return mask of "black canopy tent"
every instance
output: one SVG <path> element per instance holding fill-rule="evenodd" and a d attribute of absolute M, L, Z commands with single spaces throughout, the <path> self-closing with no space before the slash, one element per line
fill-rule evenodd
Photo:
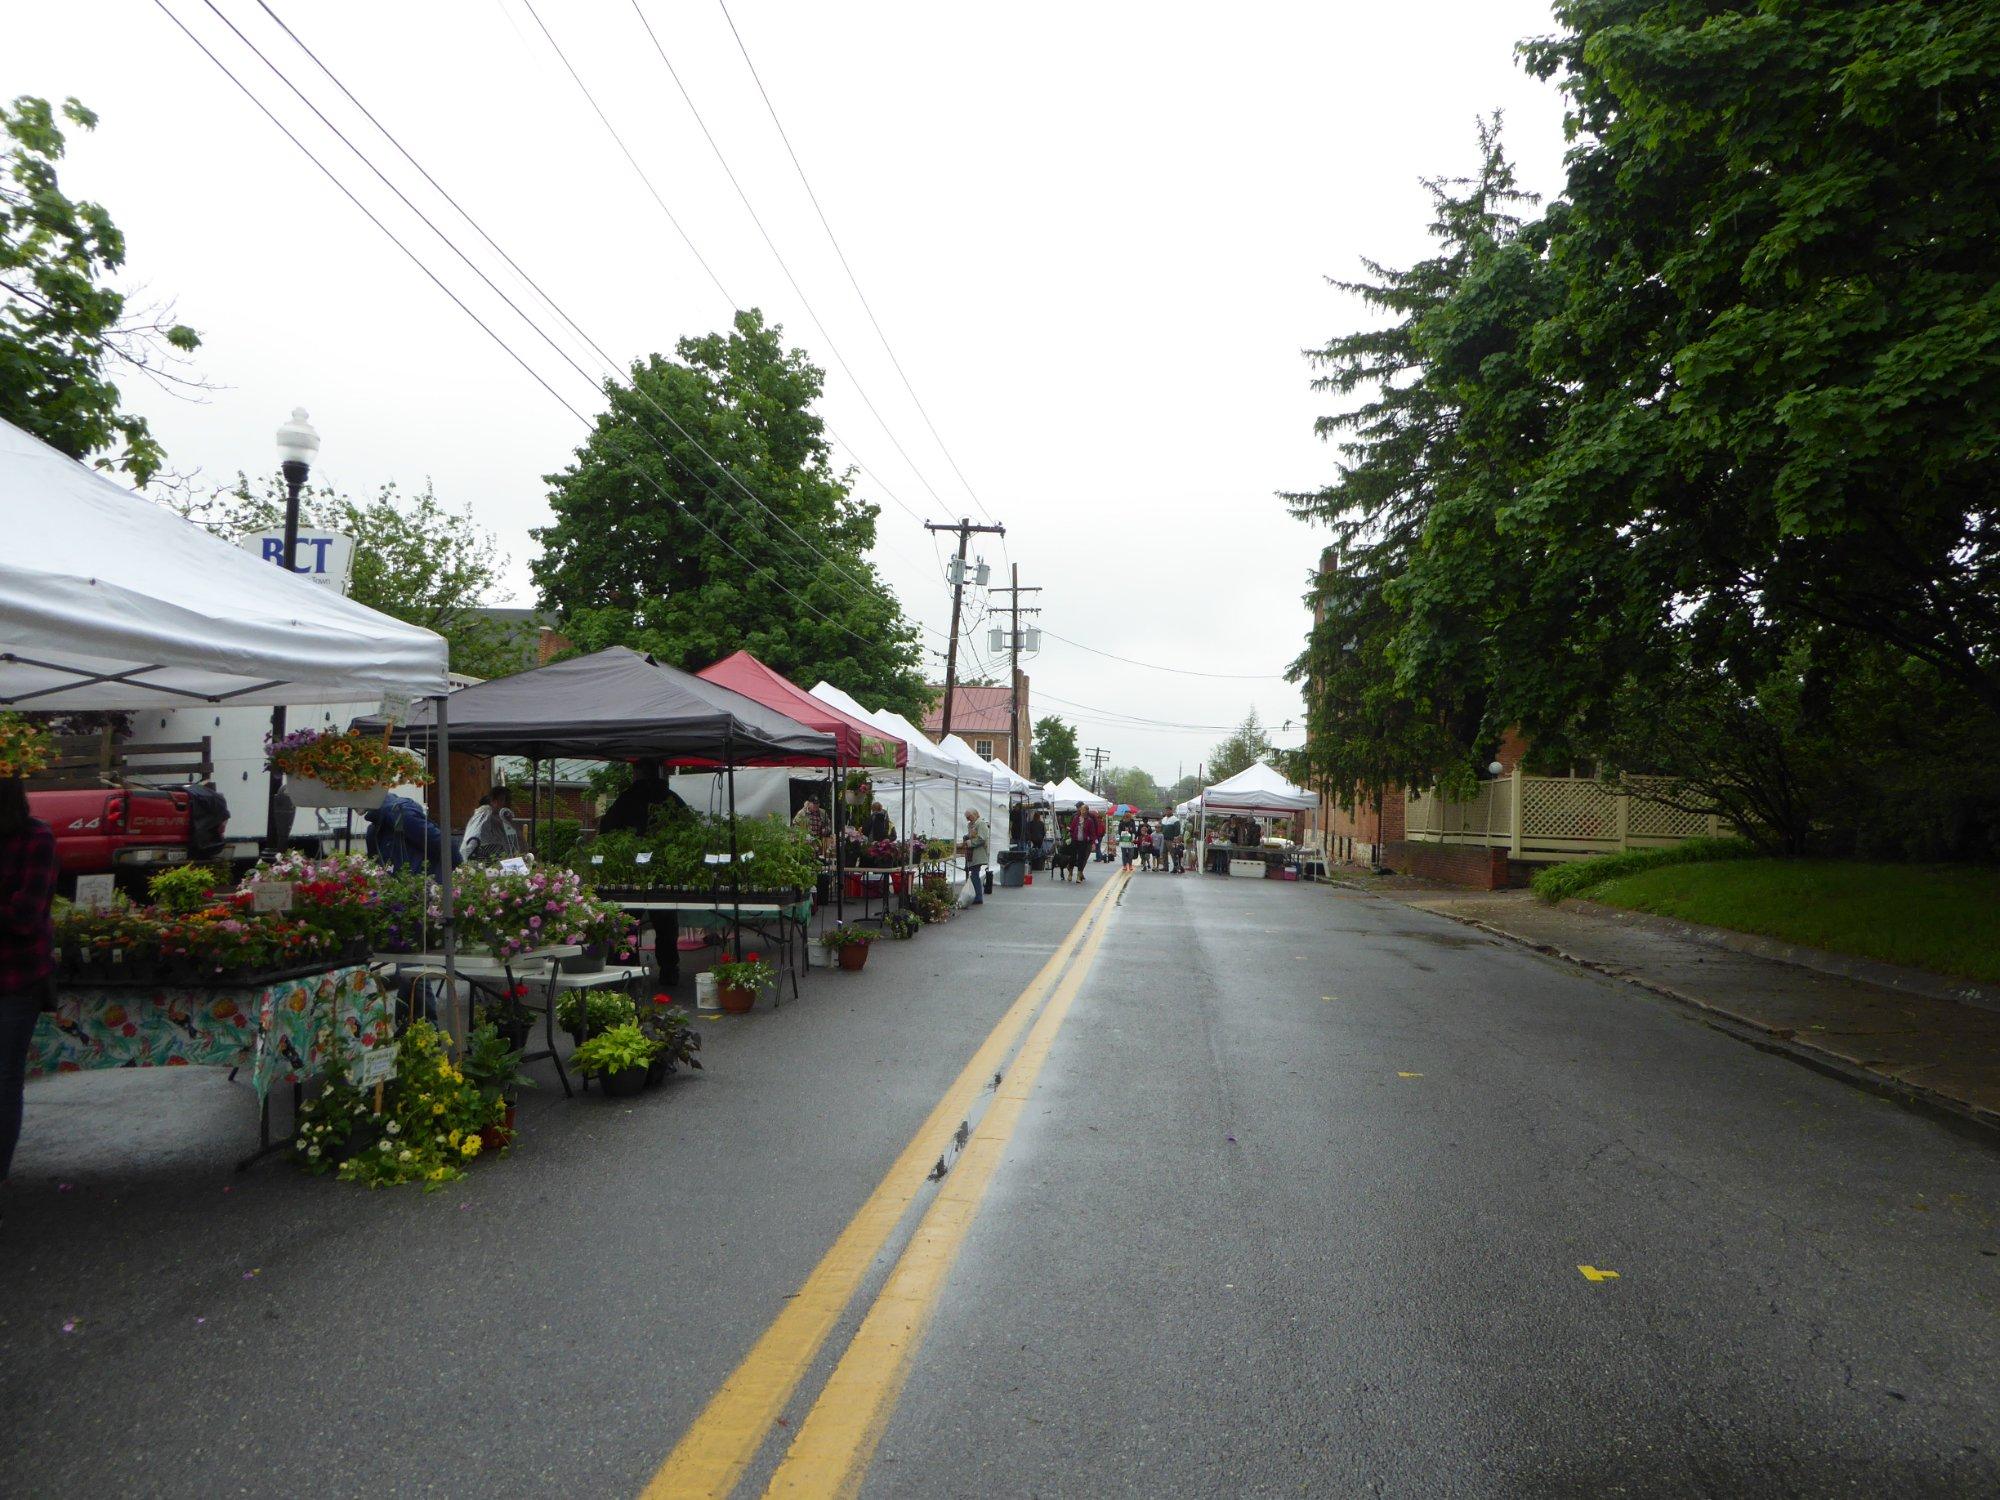
<path fill-rule="evenodd" d="M 356 728 L 389 733 L 394 740 L 435 753 L 444 748 L 476 754 L 515 754 L 536 760 L 557 755 L 601 759 L 650 759 L 723 769 L 728 781 L 731 889 L 736 908 L 736 955 L 741 958 L 741 903 L 734 779 L 734 767 L 835 763 L 836 740 L 736 692 L 623 647 L 612 648 L 459 689 L 450 695 L 448 727 L 440 724 L 429 700 L 416 705 L 408 723 L 372 718 L 356 720 Z"/>
<path fill-rule="evenodd" d="M 746 696 L 623 647 L 612 648 L 459 689 L 450 696 L 449 736 L 453 749 L 472 753 L 617 759 L 658 758 L 682 765 L 767 765 L 831 763 L 835 757 L 835 737 L 806 726 Z M 438 735 L 430 701 L 424 701 L 392 729 L 393 738 L 414 747 L 432 749 Z M 387 725 L 382 719 L 362 719 L 356 726 L 379 731 Z"/>

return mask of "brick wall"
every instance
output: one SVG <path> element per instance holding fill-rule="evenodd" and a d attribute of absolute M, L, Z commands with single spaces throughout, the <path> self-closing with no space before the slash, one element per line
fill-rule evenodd
<path fill-rule="evenodd" d="M 1489 849 L 1479 846 L 1390 841 L 1385 846 L 1384 863 L 1394 871 L 1472 888 L 1489 890 L 1507 888 L 1512 882 L 1511 864 L 1506 849 Z"/>

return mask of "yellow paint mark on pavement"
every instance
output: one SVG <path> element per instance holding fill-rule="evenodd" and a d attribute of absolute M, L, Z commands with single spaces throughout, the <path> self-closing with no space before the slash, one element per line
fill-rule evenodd
<path fill-rule="evenodd" d="M 797 1385 L 927 1177 L 942 1146 L 998 1071 L 1071 956 L 1093 918 L 1113 904 L 1121 882 L 1114 876 L 1090 902 L 1058 947 L 986 1038 L 836 1241 L 692 1424 L 644 1490 L 644 1500 L 729 1496 L 777 1421 Z"/>
<path fill-rule="evenodd" d="M 766 1492 L 766 1496 L 846 1496 L 855 1493 L 887 1425 L 953 1265 L 1069 1009 L 1086 978 L 1109 926 L 1109 916 L 1092 930 L 1032 1030 L 996 1096 L 806 1418 Z"/>
<path fill-rule="evenodd" d="M 1421 1072 L 1399 1071 L 1397 1077 L 1407 1079 L 1421 1078 L 1424 1076 Z"/>
<path fill-rule="evenodd" d="M 1619 1279 L 1620 1273 L 1614 1270 L 1601 1269 L 1588 1265 L 1578 1265 L 1577 1269 L 1588 1280 L 1594 1282 L 1600 1282 L 1612 1279 Z"/>

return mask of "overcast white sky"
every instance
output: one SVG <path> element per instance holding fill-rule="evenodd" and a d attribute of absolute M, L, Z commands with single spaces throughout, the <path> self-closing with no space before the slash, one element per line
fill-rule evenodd
<path fill-rule="evenodd" d="M 981 547 L 1001 583 L 1010 560 L 1041 593 L 1048 629 L 1100 650 L 1188 671 L 1273 675 L 1233 681 L 1129 667 L 1051 638 L 1030 666 L 1036 715 L 1059 711 L 1111 757 L 1170 782 L 1253 705 L 1273 725 L 1303 715 L 1297 691 L 1277 677 L 1302 644 L 1304 582 L 1324 537 L 1288 516 L 1273 492 L 1322 483 L 1334 460 L 1311 430 L 1322 405 L 1300 352 L 1364 316 L 1323 278 L 1423 254 L 1427 205 L 1418 178 L 1470 168 L 1475 115 L 1499 106 L 1525 184 L 1546 194 L 1561 184 L 1560 102 L 1513 63 L 1514 43 L 1552 28 L 1546 0 L 996 6 L 735 0 L 731 12 L 878 318 L 978 501 L 1009 530 Z M 74 140 L 64 186 L 104 203 L 129 238 L 129 274 L 203 333 L 198 371 L 220 387 L 196 405 L 128 384 L 177 466 L 214 479 L 275 466 L 273 431 L 294 404 L 307 406 L 325 441 L 316 477 L 359 493 L 391 479 L 470 504 L 508 553 L 515 601 L 529 603 L 527 529 L 548 518 L 541 476 L 564 466 L 582 430 L 298 153 L 150 2 L 14 7 L 0 64 L 0 93 L 78 96 L 103 116 L 97 134 Z M 272 7 L 522 266 L 619 362 L 724 324 L 730 310 L 594 115 L 520 0 L 271 0 Z M 646 15 L 827 331 L 815 327 L 734 194 L 627 0 L 535 0 L 535 7 L 736 303 L 761 306 L 830 373 L 824 415 L 870 472 L 857 488 L 883 506 L 878 561 L 911 615 L 941 633 L 950 614 L 936 549 L 915 517 L 981 516 L 904 391 L 835 258 L 713 0 L 642 0 Z M 594 412 L 595 395 L 307 113 L 201 0 L 165 0 L 427 263 L 577 406 Z M 250 0 L 215 3 L 510 292 L 519 287 Z"/>

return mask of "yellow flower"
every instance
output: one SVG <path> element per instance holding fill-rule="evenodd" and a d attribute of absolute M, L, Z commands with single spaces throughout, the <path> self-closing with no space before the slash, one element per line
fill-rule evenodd
<path fill-rule="evenodd" d="M 459 1146 L 462 1136 L 462 1131 L 455 1129 L 450 1133 L 449 1140 L 449 1144 L 454 1147 Z"/>
<path fill-rule="evenodd" d="M 445 1105 L 441 1101 L 433 1104 L 432 1112 L 434 1116 L 441 1115 L 445 1112 Z"/>
<path fill-rule="evenodd" d="M 481 1138 L 477 1135 L 469 1135 L 464 1140 L 460 1147 L 461 1152 L 465 1157 L 470 1158 L 479 1154 L 482 1145 Z"/>

